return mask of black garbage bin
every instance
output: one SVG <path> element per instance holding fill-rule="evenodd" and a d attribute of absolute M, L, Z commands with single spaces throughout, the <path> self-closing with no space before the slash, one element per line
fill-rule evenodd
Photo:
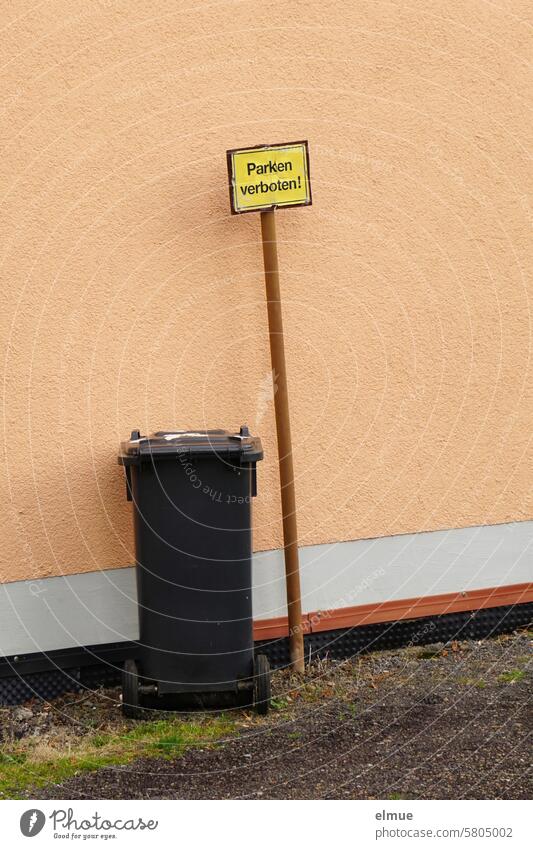
<path fill-rule="evenodd" d="M 191 431 L 161 431 L 143 438 L 137 430 L 121 445 L 118 460 L 125 468 L 127 496 L 133 503 L 140 640 L 136 655 L 125 662 L 123 674 L 123 709 L 128 716 L 139 716 L 139 707 L 167 707 L 170 702 L 207 705 L 217 702 L 255 703 L 258 710 L 266 713 L 270 699 L 270 675 L 266 656 L 259 656 L 254 662 L 252 608 L 252 500 L 256 493 L 256 464 L 263 456 L 260 438 L 251 436 L 245 425 L 236 434 L 223 430 Z"/>

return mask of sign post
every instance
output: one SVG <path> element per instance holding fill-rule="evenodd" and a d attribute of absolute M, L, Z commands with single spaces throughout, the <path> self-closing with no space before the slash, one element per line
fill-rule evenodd
<path fill-rule="evenodd" d="M 291 667 L 298 673 L 304 673 L 304 654 L 296 508 L 291 434 L 278 261 L 275 213 L 275 208 L 311 205 L 308 146 L 306 141 L 227 151 L 231 207 L 234 214 L 260 211 L 272 371 L 277 387 L 274 396 L 280 479 Z"/>

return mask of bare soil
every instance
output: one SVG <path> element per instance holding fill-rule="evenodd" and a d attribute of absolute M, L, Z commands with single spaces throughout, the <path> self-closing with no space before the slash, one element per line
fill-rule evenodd
<path fill-rule="evenodd" d="M 314 664 L 303 682 L 283 672 L 276 673 L 273 711 L 264 719 L 243 711 L 227 712 L 234 729 L 215 744 L 201 740 L 178 757 L 143 757 L 123 765 L 115 765 L 80 774 L 25 795 L 41 798 L 129 799 L 134 798 L 221 799 L 236 798 L 333 799 L 527 799 L 533 794 L 531 733 L 533 726 L 531 680 L 532 632 L 525 631 L 491 640 L 456 642 L 370 654 L 339 663 L 325 661 Z M 116 691 L 107 691 L 60 710 L 61 722 L 84 724 L 89 709 L 91 722 L 109 723 L 110 711 L 119 723 Z M 52 723 L 57 710 L 46 710 Z M 31 727 L 31 718 L 27 715 L 24 721 Z"/>

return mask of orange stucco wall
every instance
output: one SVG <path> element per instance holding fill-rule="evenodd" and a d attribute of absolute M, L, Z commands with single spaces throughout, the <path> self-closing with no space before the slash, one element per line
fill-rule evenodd
<path fill-rule="evenodd" d="M 280 546 L 279 502 L 258 216 L 229 213 L 225 150 L 239 146 L 309 138 L 314 199 L 312 208 L 279 212 L 278 220 L 301 537 L 304 544 L 531 518 L 531 239 L 533 208 L 527 150 L 532 128 L 528 116 L 530 40 L 526 2 L 333 2 L 329 0 L 201 3 L 125 0 L 2 1 L 1 158 L 3 462 L 0 493 L 1 581 L 131 564 L 130 511 L 115 450 L 131 428 L 236 426 L 246 422 L 263 437 L 267 456 L 260 469 L 255 541 L 258 550 Z"/>

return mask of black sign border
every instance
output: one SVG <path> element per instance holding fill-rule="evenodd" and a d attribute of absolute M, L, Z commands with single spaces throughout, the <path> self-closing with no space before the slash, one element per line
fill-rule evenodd
<path fill-rule="evenodd" d="M 267 145 L 263 144 L 245 147 L 234 148 L 226 151 L 231 213 L 235 215 L 250 213 L 258 213 L 273 209 L 282 209 L 308 206 L 312 205 L 312 195 L 309 152 L 309 144 L 307 140 L 294 141 Z M 236 209 L 234 203 L 233 180 L 232 155 L 239 152 L 257 150 L 266 150 L 284 147 L 298 146 L 304 146 L 307 172 L 307 180 L 309 192 L 309 199 L 303 202 L 278 205 L 274 204 L 253 209 Z"/>

